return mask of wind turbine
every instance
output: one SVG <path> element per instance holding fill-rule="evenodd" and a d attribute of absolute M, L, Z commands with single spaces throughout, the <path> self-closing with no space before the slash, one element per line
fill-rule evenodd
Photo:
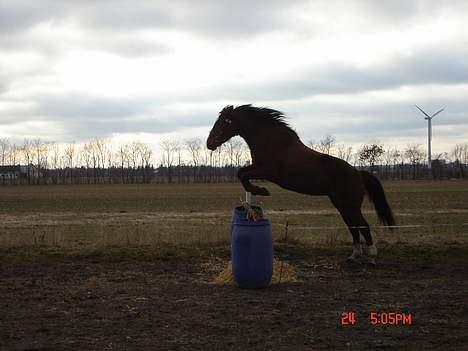
<path fill-rule="evenodd" d="M 430 116 L 418 106 L 414 105 L 427 117 L 423 118 L 428 121 L 428 167 L 430 170 L 431 166 L 431 151 L 432 131 L 432 118 L 433 118 L 440 113 L 445 109 L 445 107 L 435 113 L 431 116 Z"/>

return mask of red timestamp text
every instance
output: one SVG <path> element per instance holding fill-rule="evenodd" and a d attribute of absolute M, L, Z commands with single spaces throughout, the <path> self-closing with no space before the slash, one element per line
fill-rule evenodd
<path fill-rule="evenodd" d="M 377 326 L 378 325 L 412 325 L 414 322 L 414 316 L 410 313 L 394 312 L 384 311 L 379 312 L 369 312 L 367 320 L 369 324 Z M 340 324 L 344 326 L 344 325 L 348 325 L 352 326 L 358 323 L 358 317 L 356 312 L 352 311 L 346 311 L 341 314 Z"/>
<path fill-rule="evenodd" d="M 370 312 L 369 316 L 369 320 L 370 324 L 375 325 L 411 325 L 414 321 L 412 313 L 389 312 Z"/>

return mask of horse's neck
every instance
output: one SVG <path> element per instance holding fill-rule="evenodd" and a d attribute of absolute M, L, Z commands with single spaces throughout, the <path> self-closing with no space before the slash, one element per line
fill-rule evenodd
<path fill-rule="evenodd" d="M 253 162 L 261 161 L 267 153 L 272 151 L 272 147 L 276 143 L 272 143 L 274 140 L 268 133 L 267 131 L 261 131 L 257 133 L 250 132 L 244 133 L 239 134 L 246 142 L 249 147 Z"/>

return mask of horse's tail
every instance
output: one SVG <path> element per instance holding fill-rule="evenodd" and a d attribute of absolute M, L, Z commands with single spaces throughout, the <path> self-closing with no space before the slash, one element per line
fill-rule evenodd
<path fill-rule="evenodd" d="M 381 184 L 377 177 L 370 173 L 366 171 L 361 171 L 361 176 L 363 180 L 367 193 L 376 210 L 379 219 L 384 225 L 391 226 L 395 225 L 395 219 L 392 211 L 388 203 L 386 198 L 385 193 Z"/>

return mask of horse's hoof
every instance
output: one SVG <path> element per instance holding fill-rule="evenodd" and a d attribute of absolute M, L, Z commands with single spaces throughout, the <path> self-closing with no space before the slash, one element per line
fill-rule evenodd
<path fill-rule="evenodd" d="M 347 264 L 352 264 L 352 265 L 361 263 L 359 258 L 353 257 L 351 256 L 347 258 L 346 261 Z"/>
<path fill-rule="evenodd" d="M 371 257 L 368 257 L 367 260 L 367 265 L 371 267 L 375 267 L 376 266 L 376 262 L 375 258 Z"/>

